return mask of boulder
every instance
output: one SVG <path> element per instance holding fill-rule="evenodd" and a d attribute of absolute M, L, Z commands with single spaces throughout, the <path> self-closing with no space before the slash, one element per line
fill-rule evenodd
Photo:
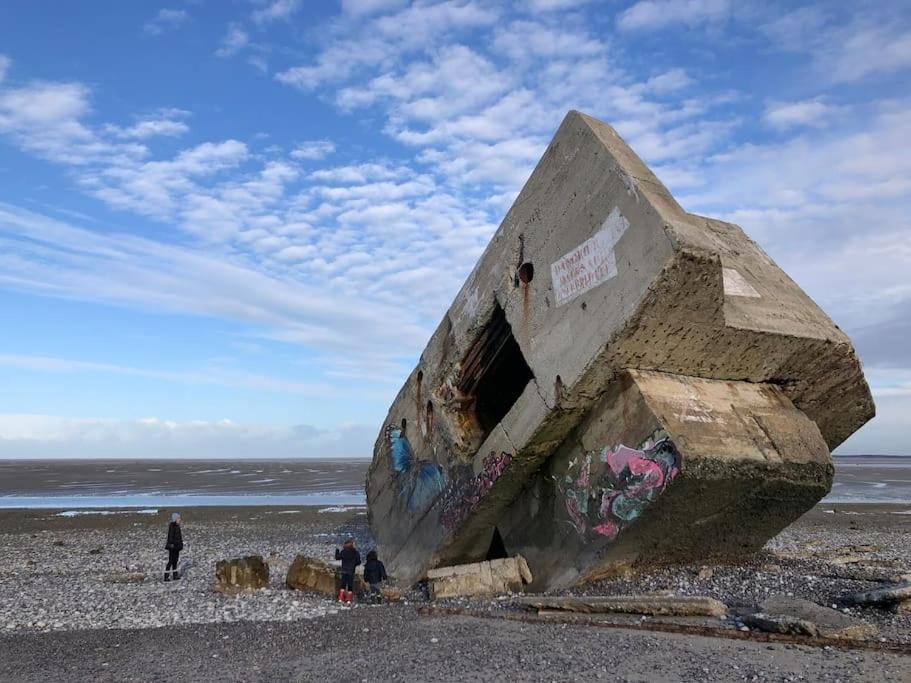
<path fill-rule="evenodd" d="M 218 561 L 216 565 L 216 591 L 231 593 L 246 590 L 254 590 L 267 587 L 269 583 L 269 565 L 258 554 L 244 557 Z"/>
<path fill-rule="evenodd" d="M 911 600 L 904 600 L 895 604 L 894 610 L 896 614 L 903 615 L 911 615 Z"/>
<path fill-rule="evenodd" d="M 515 557 L 433 569 L 426 573 L 433 599 L 451 597 L 490 594 L 521 591 L 525 585 L 531 583 L 533 577 L 526 561 L 521 555 Z"/>
<path fill-rule="evenodd" d="M 869 605 L 884 606 L 893 605 L 907 600 L 911 600 L 911 582 L 897 584 L 869 591 L 860 592 L 847 596 L 844 600 L 847 604 L 858 605 Z"/>
<path fill-rule="evenodd" d="M 839 639 L 861 639 L 868 638 L 876 634 L 876 628 L 867 622 L 827 607 L 803 599 L 781 596 L 774 596 L 761 603 L 759 611 L 743 618 L 744 623 L 753 628 L 767 632 Z"/>
<path fill-rule="evenodd" d="M 728 611 L 726 605 L 717 600 L 702 596 L 670 596 L 649 594 L 645 595 L 600 596 L 596 597 L 533 597 L 516 600 L 516 604 L 540 611 L 565 611 L 581 613 L 614 613 L 637 614 L 656 616 L 704 616 L 721 617 Z"/>
<path fill-rule="evenodd" d="M 287 588 L 311 591 L 327 595 L 334 596 L 337 590 L 337 572 L 335 567 L 323 561 L 300 554 L 294 560 L 289 568 L 286 578 Z"/>

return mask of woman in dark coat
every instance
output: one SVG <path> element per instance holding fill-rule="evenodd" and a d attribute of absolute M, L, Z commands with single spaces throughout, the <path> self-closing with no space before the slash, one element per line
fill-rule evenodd
<path fill-rule="evenodd" d="M 169 555 L 168 561 L 164 575 L 164 581 L 171 581 L 173 571 L 173 579 L 177 580 L 181 578 L 177 570 L 179 554 L 183 547 L 182 535 L 180 526 L 181 520 L 180 514 L 176 512 L 171 514 L 171 521 L 169 524 L 166 545 Z"/>

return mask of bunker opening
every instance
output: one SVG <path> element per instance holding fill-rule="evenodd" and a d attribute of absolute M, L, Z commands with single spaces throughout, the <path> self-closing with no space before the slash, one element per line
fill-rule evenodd
<path fill-rule="evenodd" d="M 473 411 L 475 420 L 481 431 L 481 443 L 506 415 L 522 393 L 533 375 L 514 337 L 508 321 L 502 308 L 496 303 L 491 319 L 467 353 L 461 365 L 461 371 L 457 388 L 468 400 L 465 404 L 467 409 Z"/>

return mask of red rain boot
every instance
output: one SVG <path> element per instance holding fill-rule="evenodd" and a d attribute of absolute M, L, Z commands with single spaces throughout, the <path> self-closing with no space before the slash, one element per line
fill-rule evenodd
<path fill-rule="evenodd" d="M 354 593 L 351 591 L 347 591 L 347 603 L 349 604 L 353 604 Z"/>
<path fill-rule="evenodd" d="M 338 595 L 338 602 L 342 604 L 345 600 L 346 595 L 346 591 L 344 589 L 340 589 Z"/>

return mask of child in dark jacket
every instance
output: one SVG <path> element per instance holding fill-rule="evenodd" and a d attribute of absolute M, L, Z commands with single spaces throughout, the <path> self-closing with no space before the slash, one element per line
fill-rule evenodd
<path fill-rule="evenodd" d="M 364 581 L 370 586 L 370 596 L 371 602 L 379 602 L 381 598 L 381 583 L 388 579 L 384 564 L 378 560 L 377 552 L 372 550 L 367 553 L 366 560 L 364 567 Z"/>
<path fill-rule="evenodd" d="M 341 550 L 335 549 L 335 559 L 341 561 L 341 569 L 340 573 L 341 585 L 338 596 L 338 601 L 341 602 L 353 603 L 354 576 L 356 567 L 361 564 L 361 558 L 359 553 L 355 547 L 355 542 L 353 538 L 348 538 L 345 542 Z"/>

